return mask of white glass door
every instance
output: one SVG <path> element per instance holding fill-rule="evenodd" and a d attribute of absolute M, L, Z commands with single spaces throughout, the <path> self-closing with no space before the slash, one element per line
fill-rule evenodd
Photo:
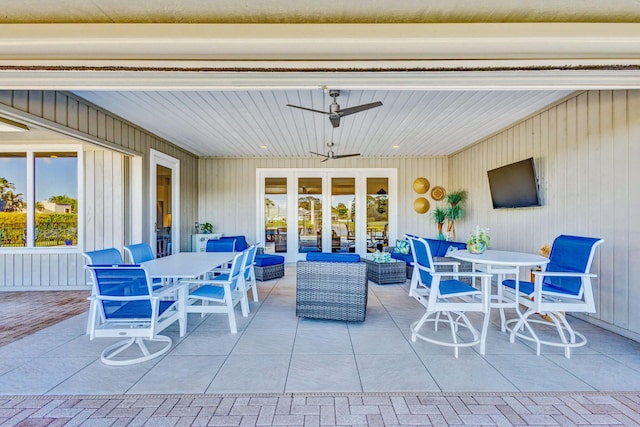
<path fill-rule="evenodd" d="M 260 208 L 257 219 L 257 235 L 262 236 L 266 253 L 283 254 L 288 262 L 304 259 L 309 252 L 356 253 L 363 254 L 382 248 L 395 239 L 396 221 L 396 169 L 257 169 L 258 204 Z"/>
<path fill-rule="evenodd" d="M 152 150 L 150 168 L 150 238 L 149 242 L 157 257 L 163 257 L 179 251 L 179 244 L 180 240 L 179 229 L 179 160 L 159 152 Z"/>

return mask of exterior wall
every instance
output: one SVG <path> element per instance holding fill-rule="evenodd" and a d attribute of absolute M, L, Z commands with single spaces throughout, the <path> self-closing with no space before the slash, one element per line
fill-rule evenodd
<path fill-rule="evenodd" d="M 640 290 L 636 278 L 640 276 L 640 264 L 634 261 L 640 257 L 640 222 L 632 220 L 640 216 L 640 201 L 636 184 L 640 181 L 640 91 L 585 91 L 584 92 L 525 120 L 451 157 L 449 161 L 449 180 L 454 187 L 468 191 L 467 215 L 458 228 L 458 236 L 467 236 L 471 228 L 477 225 L 491 228 L 492 248 L 536 253 L 543 244 L 552 242 L 557 234 L 577 234 L 604 238 L 604 243 L 598 250 L 591 270 L 598 275 L 595 285 L 597 311 L 589 320 L 640 341 L 640 312 L 635 308 L 640 306 Z M 542 207 L 496 210 L 492 209 L 486 171 L 530 156 L 534 157 L 540 184 Z"/>
<path fill-rule="evenodd" d="M 29 254 L 0 254 L 0 290 L 65 289 L 74 289 L 85 286 L 84 258 L 82 252 L 114 246 L 119 249 L 128 242 L 128 227 L 142 229 L 143 240 L 148 241 L 149 220 L 148 207 L 149 183 L 149 155 L 151 148 L 180 159 L 181 240 L 180 245 L 182 250 L 188 250 L 191 225 L 196 220 L 198 163 L 197 157 L 135 126 L 68 93 L 53 91 L 0 91 L 0 110 L 26 118 L 30 121 L 88 143 L 85 150 L 84 203 L 85 223 L 84 240 L 76 253 L 38 254 L 36 249 Z M 127 156 L 139 156 L 142 160 L 142 196 L 142 221 L 138 224 L 128 224 L 125 217 L 128 204 L 125 177 L 129 175 Z"/>
<path fill-rule="evenodd" d="M 202 222 L 207 221 L 213 224 L 215 230 L 228 234 L 244 234 L 251 243 L 257 241 L 255 234 L 256 214 L 256 168 L 398 168 L 398 190 L 399 194 L 398 205 L 398 236 L 402 236 L 407 232 L 428 236 L 437 236 L 437 229 L 430 215 L 436 202 L 432 201 L 427 193 L 426 197 L 431 203 L 431 210 L 426 214 L 417 214 L 413 208 L 413 202 L 418 195 L 413 191 L 413 181 L 419 177 L 427 178 L 432 186 L 439 185 L 447 188 L 448 165 L 446 158 L 355 158 L 322 163 L 316 158 L 291 158 L 214 159 L 206 158 L 200 159 L 199 174 L 199 200 L 198 221 Z"/>

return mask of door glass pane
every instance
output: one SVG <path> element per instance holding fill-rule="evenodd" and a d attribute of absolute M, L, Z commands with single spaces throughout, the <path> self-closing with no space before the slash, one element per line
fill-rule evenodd
<path fill-rule="evenodd" d="M 355 252 L 355 178 L 332 178 L 331 192 L 332 192 L 331 202 L 332 222 L 332 252 Z"/>
<path fill-rule="evenodd" d="M 159 258 L 171 254 L 172 199 L 172 169 L 161 165 L 157 165 L 156 174 L 156 256 Z"/>
<path fill-rule="evenodd" d="M 26 247 L 26 196 L 27 192 L 26 183 L 26 153 L 2 153 L 0 156 L 0 247 Z"/>
<path fill-rule="evenodd" d="M 389 219 L 388 204 L 388 178 L 367 178 L 367 243 L 368 251 L 373 252 L 376 250 L 383 251 L 383 247 L 388 246 L 388 235 L 387 237 Z"/>
<path fill-rule="evenodd" d="M 298 219 L 299 253 L 309 252 L 322 251 L 322 178 L 299 178 L 298 183 Z"/>
<path fill-rule="evenodd" d="M 77 208 L 77 190 L 78 186 L 77 167 L 77 154 L 65 152 L 44 152 L 35 154 L 35 198 L 36 202 L 35 219 L 35 246 L 42 247 L 68 245 L 66 246 L 77 245 L 77 229 L 78 225 Z"/>
<path fill-rule="evenodd" d="M 287 252 L 287 178 L 265 178 L 265 194 L 264 198 L 265 208 L 265 253 L 282 252 Z"/>

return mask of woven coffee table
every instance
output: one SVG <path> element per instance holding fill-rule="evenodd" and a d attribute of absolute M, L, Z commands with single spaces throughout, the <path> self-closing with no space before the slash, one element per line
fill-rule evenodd
<path fill-rule="evenodd" d="M 379 285 L 398 283 L 404 283 L 406 280 L 406 264 L 404 261 L 393 259 L 389 262 L 380 263 L 376 262 L 369 256 L 365 256 L 363 259 L 367 265 L 367 279 Z"/>

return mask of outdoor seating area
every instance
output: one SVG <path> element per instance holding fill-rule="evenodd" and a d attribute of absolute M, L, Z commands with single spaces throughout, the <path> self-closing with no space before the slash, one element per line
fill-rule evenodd
<path fill-rule="evenodd" d="M 547 348 L 537 357 L 534 343 L 521 340 L 510 342 L 508 333 L 501 332 L 499 313 L 493 309 L 487 331 L 485 355 L 480 354 L 479 346 L 462 347 L 456 360 L 451 349 L 421 341 L 412 342 L 410 325 L 425 313 L 425 307 L 409 295 L 410 283 L 381 285 L 368 283 L 366 320 L 362 322 L 320 320 L 296 316 L 296 265 L 287 265 L 285 277 L 259 284 L 259 302 L 250 301 L 248 317 L 237 316 L 238 334 L 230 334 L 226 316 L 189 314 L 187 332 L 182 337 L 176 321 L 161 333 L 171 338 L 174 344 L 166 354 L 129 367 L 106 366 L 99 359 L 106 345 L 122 339 L 114 337 L 91 341 L 85 332 L 87 312 L 0 347 L 0 382 L 2 395 L 119 395 L 132 397 L 142 394 L 201 394 L 218 395 L 228 393 L 443 393 L 521 393 L 638 391 L 640 382 L 640 343 L 573 318 L 573 328 L 589 338 L 587 344 L 574 350 L 571 359 L 566 359 L 561 348 Z M 484 313 L 467 313 L 471 323 L 481 325 Z M 507 310 L 508 318 L 516 318 L 515 312 Z M 127 375 L 113 374 L 125 368 Z"/>

